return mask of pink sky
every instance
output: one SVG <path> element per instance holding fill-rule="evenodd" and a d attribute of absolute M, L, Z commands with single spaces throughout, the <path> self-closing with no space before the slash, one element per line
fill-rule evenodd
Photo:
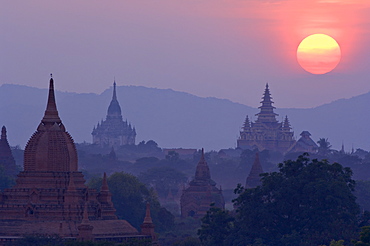
<path fill-rule="evenodd" d="M 199 96 L 224 98 L 255 107 L 259 106 L 265 83 L 269 83 L 276 107 L 313 107 L 342 98 L 347 98 L 368 92 L 370 88 L 370 74 L 368 66 L 370 62 L 370 35 L 370 1 L 360 0 L 265 0 L 188 0 L 184 1 L 164 0 L 134 0 L 120 1 L 76 0 L 58 1 L 44 0 L 2 1 L 0 11 L 0 83 L 11 83 L 46 88 L 49 74 L 53 72 L 56 83 L 56 88 L 63 91 L 100 93 L 111 85 L 115 76 L 118 85 L 140 85 L 149 87 L 166 88 L 188 92 Z M 301 69 L 296 60 L 296 49 L 302 39 L 312 33 L 323 33 L 333 36 L 341 46 L 342 54 L 341 62 L 333 72 L 323 75 L 312 75 Z"/>

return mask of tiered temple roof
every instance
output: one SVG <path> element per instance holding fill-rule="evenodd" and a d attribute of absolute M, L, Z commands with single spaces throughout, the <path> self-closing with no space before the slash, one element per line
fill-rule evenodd
<path fill-rule="evenodd" d="M 268 84 L 266 84 L 265 90 L 261 101 L 260 112 L 256 114 L 257 118 L 256 122 L 249 122 L 249 118 L 247 116 L 242 128 L 239 139 L 237 141 L 237 147 L 244 149 L 254 149 L 256 148 L 260 151 L 266 149 L 280 152 L 285 153 L 295 142 L 293 136 L 294 134 L 291 130 L 290 124 L 287 115 L 285 118 L 284 122 L 278 122 L 276 118 L 277 114 L 275 113 L 272 99 Z"/>
<path fill-rule="evenodd" d="M 202 149 L 201 158 L 197 165 L 194 179 L 190 182 L 188 187 L 185 189 L 183 191 L 180 202 L 181 208 L 181 217 L 187 217 L 189 216 L 197 218 L 202 218 L 206 213 L 209 209 L 211 203 L 215 203 L 216 207 L 224 208 L 225 204 L 223 195 L 222 194 L 222 190 L 217 188 L 215 182 L 211 178 L 210 171 L 204 155 L 204 149 Z"/>
<path fill-rule="evenodd" d="M 54 93 L 54 82 L 51 77 L 47 106 L 44 116 L 36 131 L 31 137 L 26 146 L 24 156 L 24 171 L 19 173 L 15 186 L 0 193 L 0 241 L 9 238 L 31 234 L 51 235 L 56 234 L 62 237 L 73 237 L 78 238 L 82 235 L 89 236 L 89 231 L 92 227 L 91 236 L 97 240 L 108 238 L 114 240 L 123 240 L 128 237 L 142 237 L 135 228 L 126 221 L 117 219 L 108 186 L 105 173 L 100 193 L 86 186 L 83 174 L 78 169 L 77 154 L 73 139 L 66 130 L 58 114 Z"/>
<path fill-rule="evenodd" d="M 114 82 L 113 87 L 113 94 L 112 99 L 108 108 L 106 120 L 99 123 L 94 128 L 92 132 L 93 139 L 93 143 L 99 145 L 103 147 L 109 146 L 110 147 L 117 147 L 123 145 L 131 144 L 135 144 L 136 132 L 135 127 L 132 127 L 131 124 L 123 120 L 121 112 L 121 108 L 117 99 L 116 86 L 116 82 Z"/>
<path fill-rule="evenodd" d="M 301 136 L 298 140 L 289 150 L 289 152 L 299 152 L 303 153 L 305 152 L 312 153 L 316 153 L 318 150 L 318 145 L 312 140 L 310 136 L 311 136 L 310 132 L 306 131 L 301 131 L 303 132 L 299 135 Z M 342 147 L 343 149 L 343 144 Z"/>

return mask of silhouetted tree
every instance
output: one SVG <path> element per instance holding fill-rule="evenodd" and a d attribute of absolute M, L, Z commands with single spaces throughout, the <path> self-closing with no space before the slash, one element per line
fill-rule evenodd
<path fill-rule="evenodd" d="M 370 226 L 366 226 L 362 227 L 362 229 L 360 233 L 360 241 L 355 242 L 354 245 L 357 246 L 370 246 Z"/>
<path fill-rule="evenodd" d="M 141 183 L 137 177 L 123 172 L 115 173 L 108 177 L 107 182 L 108 180 L 109 189 L 112 194 L 112 201 L 117 211 L 116 214 L 119 218 L 127 220 L 135 227 L 139 229 L 143 221 L 145 214 L 146 202 L 150 202 L 151 208 L 151 214 L 156 227 L 157 232 L 166 230 L 172 227 L 174 223 L 174 216 L 164 208 L 161 207 L 153 190 L 146 187 L 145 184 Z M 88 184 L 89 187 L 100 190 L 102 182 L 102 178 L 92 178 Z"/>
<path fill-rule="evenodd" d="M 202 227 L 209 228 L 202 231 L 201 236 L 210 242 L 217 239 L 217 235 L 212 234 L 217 230 L 222 231 L 228 231 L 224 245 L 273 245 L 277 246 L 296 245 L 304 246 L 329 244 L 333 240 L 344 240 L 348 242 L 353 238 L 357 237 L 359 206 L 355 203 L 356 197 L 352 194 L 355 185 L 350 168 L 344 168 L 338 163 L 329 164 L 326 160 L 318 161 L 317 159 L 311 160 L 304 154 L 294 161 L 289 160 L 279 164 L 279 172 L 265 173 L 262 177 L 262 185 L 252 189 L 244 189 L 240 184 L 235 191 L 239 195 L 234 201 L 236 212 L 234 227 L 225 226 L 226 219 L 222 219 L 222 216 L 217 217 L 221 221 L 216 224 L 208 222 L 209 218 L 205 217 Z M 209 211 L 208 217 L 218 212 L 222 214 L 221 211 Z"/>
<path fill-rule="evenodd" d="M 212 204 L 210 209 L 207 213 L 201 220 L 202 222 L 201 229 L 198 230 L 198 234 L 203 246 L 219 246 L 228 245 L 228 238 L 232 233 L 233 228 L 234 230 L 234 217 L 231 216 L 228 211 L 216 207 Z"/>
<path fill-rule="evenodd" d="M 332 146 L 328 140 L 328 138 L 320 138 L 317 142 L 319 145 L 318 150 L 318 154 L 326 157 L 327 156 L 332 152 L 331 148 Z"/>
<path fill-rule="evenodd" d="M 139 179 L 149 187 L 154 187 L 158 193 L 159 196 L 164 198 L 171 192 L 173 194 L 177 193 L 179 188 L 187 181 L 187 177 L 181 172 L 174 169 L 170 167 L 164 167 L 155 167 L 147 170 L 139 175 Z"/>
<path fill-rule="evenodd" d="M 244 189 L 240 187 L 236 190 L 241 194 L 235 201 L 238 216 L 239 234 L 244 235 L 246 240 L 252 243 L 259 238 L 274 245 L 318 245 L 326 243 L 333 239 L 338 240 L 343 239 L 348 241 L 356 236 L 357 224 L 357 216 L 359 212 L 359 208 L 355 201 L 356 197 L 352 194 L 355 183 L 351 178 L 352 172 L 349 168 L 344 168 L 338 163 L 330 164 L 325 160 L 309 160 L 306 154 L 293 161 L 289 160 L 279 165 L 279 171 L 263 175 L 262 186 L 252 189 Z"/>

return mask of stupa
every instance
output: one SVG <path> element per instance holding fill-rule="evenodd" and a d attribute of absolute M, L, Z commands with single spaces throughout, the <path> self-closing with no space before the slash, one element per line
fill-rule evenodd
<path fill-rule="evenodd" d="M 15 186 L 0 193 L 0 241 L 13 240 L 18 237 L 29 234 L 46 235 L 52 235 L 56 234 L 64 238 L 84 238 L 93 239 L 97 241 L 104 240 L 122 241 L 134 237 L 140 238 L 145 237 L 126 221 L 117 219 L 108 186 L 105 173 L 100 193 L 86 186 L 84 176 L 78 169 L 77 153 L 73 139 L 66 129 L 59 116 L 54 95 L 54 81 L 51 77 L 47 105 L 44 116 L 38 126 L 36 131 L 29 140 L 25 148 L 24 157 L 24 171 L 19 172 Z"/>
<path fill-rule="evenodd" d="M 219 190 L 216 186 L 216 183 L 211 178 L 209 167 L 205 159 L 204 153 L 204 149 L 202 149 L 201 158 L 197 165 L 194 179 L 190 182 L 188 187 L 184 189 L 180 200 L 181 210 L 181 217 L 189 217 L 200 218 L 204 217 L 209 209 L 211 204 L 214 203 L 215 206 L 224 209 L 225 207 L 225 203 L 221 188 Z"/>

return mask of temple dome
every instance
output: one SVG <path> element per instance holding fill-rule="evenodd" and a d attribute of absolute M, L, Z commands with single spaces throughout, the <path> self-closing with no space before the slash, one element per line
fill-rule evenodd
<path fill-rule="evenodd" d="M 121 109 L 119 104 L 117 100 L 112 100 L 108 108 L 108 116 L 121 116 Z"/>
<path fill-rule="evenodd" d="M 108 111 L 107 118 L 111 117 L 114 118 L 118 118 L 122 119 L 121 112 L 121 108 L 117 99 L 116 94 L 116 84 L 114 81 L 114 86 L 113 95 L 112 99 L 108 108 Z"/>
<path fill-rule="evenodd" d="M 77 171 L 78 168 L 77 163 L 77 153 L 73 139 L 66 130 L 59 117 L 55 101 L 53 79 L 50 79 L 49 95 L 45 114 L 35 133 L 30 138 L 25 148 L 24 157 L 24 171 L 43 171 L 66 172 Z"/>

